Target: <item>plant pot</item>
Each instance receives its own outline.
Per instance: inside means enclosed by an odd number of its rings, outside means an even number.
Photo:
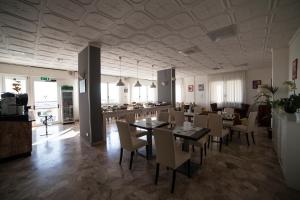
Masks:
[[[285,112],[290,113],[295,113],[297,109],[295,105],[293,105],[293,102],[289,101],[291,102],[287,102],[284,107]]]

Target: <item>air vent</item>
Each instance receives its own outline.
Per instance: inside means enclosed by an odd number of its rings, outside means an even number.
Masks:
[[[219,40],[235,36],[237,35],[237,25],[233,24],[233,25],[228,26],[212,31],[207,33],[207,36],[214,42],[219,41]]]
[[[212,70],[219,70],[224,68],[222,67],[216,67],[212,68]]]
[[[198,46],[195,46],[191,47],[182,51],[179,51],[180,54],[185,54],[183,55],[187,56],[197,53],[201,52],[201,51]]]

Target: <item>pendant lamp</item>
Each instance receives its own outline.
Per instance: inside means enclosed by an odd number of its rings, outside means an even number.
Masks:
[[[152,85],[151,83],[150,88],[156,88],[156,86],[153,80],[153,69],[154,65],[152,65]]]
[[[133,86],[136,87],[141,87],[142,86],[140,82],[139,83],[138,74],[138,66],[139,62],[137,59],[137,81],[135,85]]]
[[[119,61],[120,69],[120,78],[117,84],[115,85],[118,86],[125,86],[125,85],[121,78],[121,61],[122,57],[120,56],[119,55],[119,59],[120,63]]]

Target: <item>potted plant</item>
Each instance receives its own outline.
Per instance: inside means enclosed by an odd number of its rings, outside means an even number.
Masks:
[[[285,81],[284,84],[285,85],[287,86],[290,92],[294,92],[288,97],[290,98],[285,99],[284,106],[284,108],[285,112],[290,113],[295,113],[300,106],[300,94],[296,95],[295,90],[297,89],[296,86],[295,82],[291,81]]]

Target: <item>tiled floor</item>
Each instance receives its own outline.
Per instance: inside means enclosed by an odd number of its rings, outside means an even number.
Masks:
[[[118,165],[119,153],[119,144],[118,135],[114,124],[109,124],[108,128],[109,132],[106,143],[92,148],[80,139],[78,126],[69,126],[55,125],[49,128],[49,132],[54,134],[47,138],[38,136],[44,132],[44,127],[34,128],[32,156],[11,161],[0,164],[0,200],[27,199],[45,199],[49,200],[56,199],[70,200],[77,199],[195,199],[214,199],[218,200],[227,199],[239,200],[256,199],[266,200],[271,199],[280,199],[293,200],[300,199],[300,193],[287,188],[284,183],[281,171],[270,141],[262,131],[256,134],[256,145],[247,146],[244,136],[240,139],[235,135],[231,143],[222,149],[222,153],[218,152],[216,144],[209,150],[208,155],[204,160],[204,164],[200,170],[190,178],[178,173],[174,195],[170,194],[171,172],[162,167],[158,185],[154,185],[155,160],[147,161],[143,157],[135,156],[133,164],[133,169],[129,172],[128,165],[129,153],[125,153],[122,166]],[[192,154],[194,162],[199,162],[199,149]]]

